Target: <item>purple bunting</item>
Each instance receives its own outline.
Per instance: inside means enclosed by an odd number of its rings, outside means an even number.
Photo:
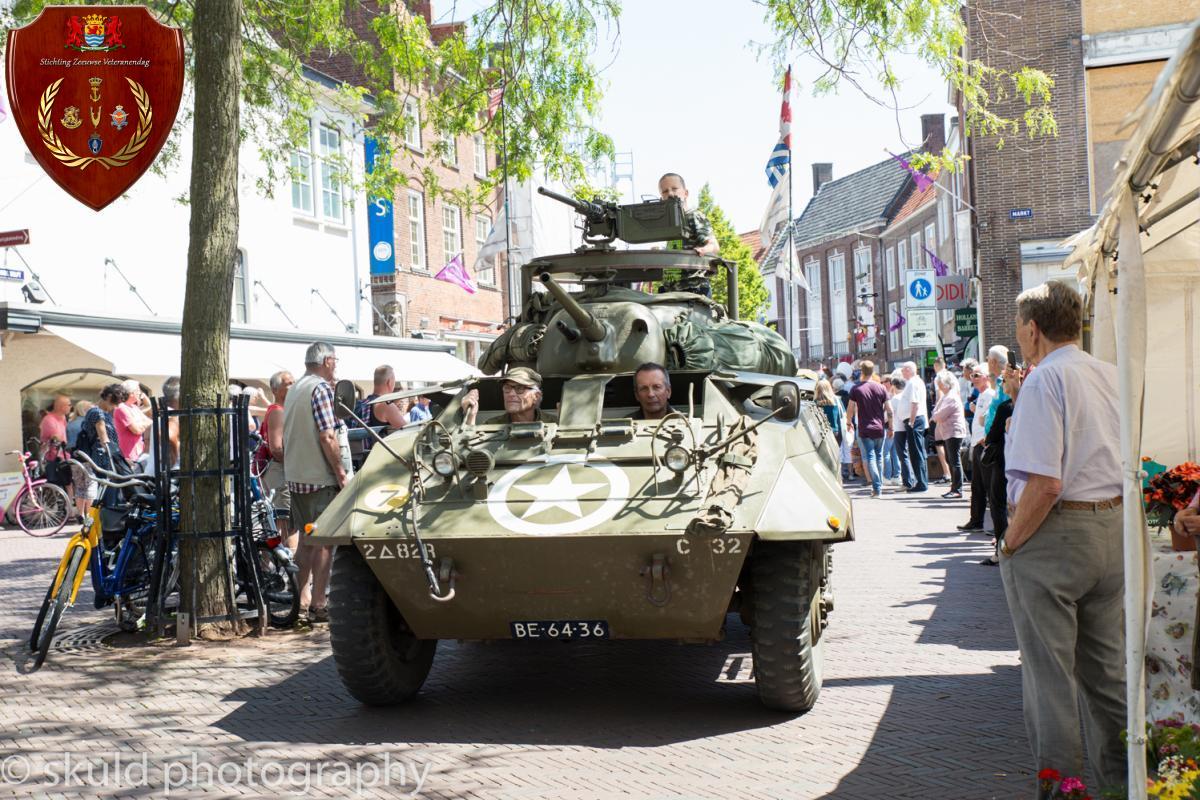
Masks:
[[[888,151],[892,158],[898,162],[913,178],[918,191],[923,191],[933,185],[934,181],[930,176],[915,169],[902,157],[892,154]]]
[[[923,248],[928,255],[937,277],[944,277],[948,275],[949,270],[948,265],[936,256],[936,254],[927,247]]]
[[[469,293],[474,294],[477,290],[464,263],[462,254],[460,252],[435,275],[435,279],[455,284]]]
[[[904,326],[907,320],[904,316],[897,312],[897,320],[888,328],[889,332],[894,332],[898,330]]]

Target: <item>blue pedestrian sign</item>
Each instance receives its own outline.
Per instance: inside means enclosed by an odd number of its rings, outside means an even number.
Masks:
[[[935,288],[936,274],[934,270],[906,270],[905,274],[906,286],[906,307],[910,309],[915,308],[936,308],[936,293]]]

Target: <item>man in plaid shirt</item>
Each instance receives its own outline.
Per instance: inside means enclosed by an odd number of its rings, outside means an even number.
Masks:
[[[337,359],[334,348],[326,342],[314,342],[305,353],[306,372],[290,389],[284,402],[284,472],[292,497],[292,519],[301,536],[298,558],[298,583],[301,594],[301,619],[310,622],[328,622],[327,592],[332,563],[332,551],[330,547],[309,545],[305,540],[306,526],[313,524],[332,501],[348,478],[342,462],[337,432],[340,423],[333,411],[333,388]]]

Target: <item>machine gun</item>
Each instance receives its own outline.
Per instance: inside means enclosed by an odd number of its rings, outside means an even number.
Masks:
[[[578,200],[539,186],[538,193],[570,206],[584,217],[585,223],[583,238],[586,246],[601,249],[611,249],[610,244],[617,239],[633,244],[683,239],[684,229],[684,214],[681,201],[676,197],[665,201],[650,201],[637,204],[620,205],[611,202]]]

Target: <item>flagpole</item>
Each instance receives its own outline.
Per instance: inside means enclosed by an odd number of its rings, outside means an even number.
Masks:
[[[511,213],[506,125],[507,115],[506,105],[507,67],[510,28],[506,23],[502,64],[502,81],[500,101],[501,127],[501,147],[504,200],[503,211],[505,230],[505,245],[506,265],[509,281],[509,310],[518,310],[513,316],[519,316],[523,301],[519,294],[521,290],[520,282],[515,280],[515,273],[512,266],[511,247]],[[516,303],[512,302],[515,295]]]
[[[787,241],[788,253],[788,282],[787,299],[790,306],[788,324],[790,348],[794,351],[799,345],[795,329],[798,325],[798,315],[796,311],[796,297],[794,277],[793,172],[793,160],[791,142],[791,112],[790,107],[791,85],[791,68],[789,64],[785,80],[786,89],[785,102],[788,107],[788,137],[787,141],[788,159],[788,214],[787,221],[788,237]]]

